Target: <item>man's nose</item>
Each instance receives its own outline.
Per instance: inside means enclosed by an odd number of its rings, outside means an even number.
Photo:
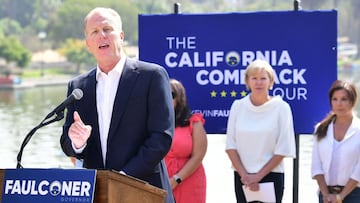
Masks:
[[[100,39],[101,38],[105,38],[106,36],[106,32],[104,31],[100,31],[99,34]]]

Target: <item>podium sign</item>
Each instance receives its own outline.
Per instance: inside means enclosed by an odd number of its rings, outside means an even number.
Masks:
[[[94,199],[95,184],[96,174],[96,170],[61,169],[5,169],[2,193],[2,203],[23,203],[46,202],[56,203],[73,202],[92,203]]]

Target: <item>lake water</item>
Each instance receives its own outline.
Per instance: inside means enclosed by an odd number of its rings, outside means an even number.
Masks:
[[[45,116],[66,98],[66,86],[51,86],[49,87],[42,87],[8,90],[0,90],[0,151],[0,168],[15,168],[17,163],[16,158],[23,140],[27,134],[45,118]],[[27,168],[41,168],[64,167],[62,168],[72,167],[71,163],[67,157],[63,154],[60,148],[59,141],[62,130],[61,126],[64,120],[62,120],[43,127],[37,130],[30,141],[25,148],[22,158],[22,165]]]

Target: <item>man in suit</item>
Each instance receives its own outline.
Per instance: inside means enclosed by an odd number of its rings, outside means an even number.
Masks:
[[[83,97],[68,107],[63,131],[60,142],[63,150],[67,155],[82,159],[84,168],[99,169],[111,169],[144,180],[155,186],[166,189],[171,196],[171,188],[167,188],[168,178],[163,166],[163,159],[170,148],[174,129],[174,113],[168,75],[164,68],[158,65],[127,58],[122,49],[124,37],[120,15],[114,9],[98,7],[89,12],[84,21],[84,29],[87,47],[97,61],[97,67],[75,78],[68,83],[68,96],[76,88],[83,90]]]

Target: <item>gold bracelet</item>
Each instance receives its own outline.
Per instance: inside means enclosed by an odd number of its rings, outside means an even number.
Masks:
[[[337,203],[342,203],[342,200],[340,194],[336,194]]]

